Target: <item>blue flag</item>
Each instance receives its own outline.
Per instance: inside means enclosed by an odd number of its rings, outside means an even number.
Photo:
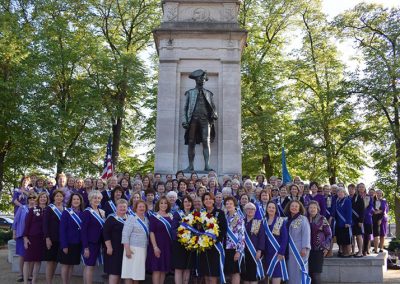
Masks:
[[[292,179],[287,168],[286,159],[285,153],[284,146],[282,146],[282,155],[281,159],[282,167],[282,180],[283,184],[287,184],[287,183],[291,182]]]

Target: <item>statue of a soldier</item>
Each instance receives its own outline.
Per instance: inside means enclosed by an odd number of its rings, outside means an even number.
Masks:
[[[202,143],[203,147],[203,153],[205,164],[204,171],[210,171],[211,169],[209,164],[210,150],[210,143],[212,143],[215,137],[214,121],[218,119],[216,110],[213,99],[213,93],[208,90],[203,88],[204,82],[208,80],[207,73],[202,70],[197,70],[192,72],[189,76],[190,79],[194,79],[196,82],[196,87],[185,92],[186,100],[184,109],[182,126],[186,129],[185,134],[185,145],[188,145],[188,152],[189,166],[184,171],[194,171],[195,145]]]

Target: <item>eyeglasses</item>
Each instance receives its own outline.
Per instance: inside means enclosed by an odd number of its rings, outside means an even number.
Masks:
[[[37,199],[34,197],[28,197],[28,200],[33,199]]]

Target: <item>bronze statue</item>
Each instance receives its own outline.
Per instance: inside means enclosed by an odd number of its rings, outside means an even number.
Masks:
[[[210,171],[211,169],[209,165],[210,149],[210,145],[214,140],[215,136],[214,121],[218,119],[216,110],[213,99],[213,92],[203,88],[204,82],[208,80],[207,73],[200,69],[193,72],[189,76],[190,79],[194,79],[196,82],[196,87],[185,92],[186,100],[184,110],[182,126],[186,129],[185,134],[185,145],[188,145],[188,152],[189,166],[183,171],[188,172],[195,170],[193,165],[195,154],[195,145],[202,143],[203,147],[203,153],[205,164],[204,171]]]

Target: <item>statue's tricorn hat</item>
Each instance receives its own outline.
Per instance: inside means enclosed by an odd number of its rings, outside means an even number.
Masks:
[[[189,75],[190,80],[191,79],[195,79],[199,77],[204,76],[205,80],[208,81],[208,79],[207,72],[202,70],[203,69],[199,69],[194,71]]]

